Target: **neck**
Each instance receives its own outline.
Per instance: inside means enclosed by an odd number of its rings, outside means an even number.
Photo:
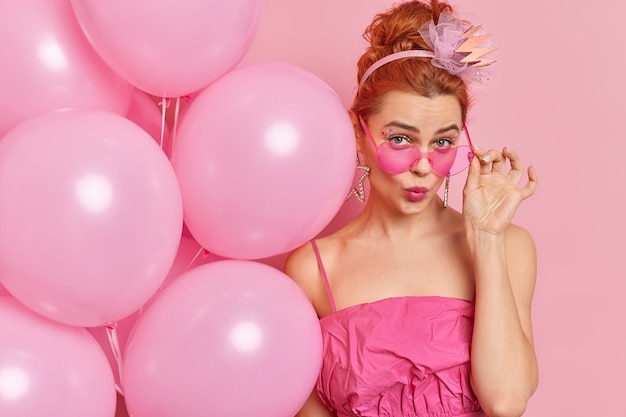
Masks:
[[[380,200],[370,198],[363,210],[351,223],[354,233],[367,233],[371,238],[401,241],[407,239],[413,240],[441,229],[442,222],[453,212],[450,208],[444,209],[440,198],[433,199],[429,205],[419,212],[404,212],[395,207],[391,207]]]

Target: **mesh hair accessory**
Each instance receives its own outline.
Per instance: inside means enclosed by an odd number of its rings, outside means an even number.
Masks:
[[[453,75],[457,75],[467,82],[485,82],[490,76],[484,68],[496,61],[491,59],[485,59],[484,57],[495,50],[489,43],[490,35],[479,35],[481,26],[473,26],[449,13],[442,13],[437,24],[431,20],[420,27],[418,31],[431,50],[419,50],[415,49],[402,51],[388,55],[375,62],[366,70],[361,79],[359,90],[375,70],[388,63],[396,60],[411,57],[420,57],[431,58],[434,66],[441,68]]]

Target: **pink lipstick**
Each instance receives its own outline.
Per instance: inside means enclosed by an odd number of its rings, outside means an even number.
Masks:
[[[413,202],[417,202],[422,200],[426,195],[426,194],[429,190],[429,189],[425,187],[421,187],[417,186],[419,187],[412,187],[408,189],[405,189],[407,199]]]

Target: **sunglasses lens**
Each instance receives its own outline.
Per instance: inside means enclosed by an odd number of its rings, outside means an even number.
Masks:
[[[408,145],[396,145],[388,142],[381,145],[377,148],[377,160],[382,169],[388,173],[394,175],[409,171],[419,158],[420,157],[420,153],[416,146]]]
[[[452,176],[464,171],[468,167],[472,157],[473,157],[473,152],[469,146],[459,146],[454,148],[450,148],[440,151],[435,151],[431,153],[432,168],[438,175],[445,176],[449,174]]]
[[[473,156],[473,152],[469,146],[462,146],[451,148],[440,148],[432,152],[422,154],[416,146],[410,145],[404,145],[400,146],[389,143],[384,143],[379,146],[377,150],[377,159],[379,164],[383,170],[392,175],[399,174],[411,170],[419,161],[423,157],[428,158],[432,168],[435,173],[440,176],[455,175],[461,172],[467,168]]]

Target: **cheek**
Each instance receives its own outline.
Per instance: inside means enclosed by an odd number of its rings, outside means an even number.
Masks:
[[[375,187],[389,191],[402,188],[406,184],[410,184],[410,173],[405,174],[393,175],[390,174],[381,169],[374,158],[373,162],[367,164],[371,167],[370,176],[370,181],[374,184]]]
[[[435,177],[437,178],[433,185],[433,188],[439,190],[443,184],[445,179],[445,177],[441,177],[437,176]]]

